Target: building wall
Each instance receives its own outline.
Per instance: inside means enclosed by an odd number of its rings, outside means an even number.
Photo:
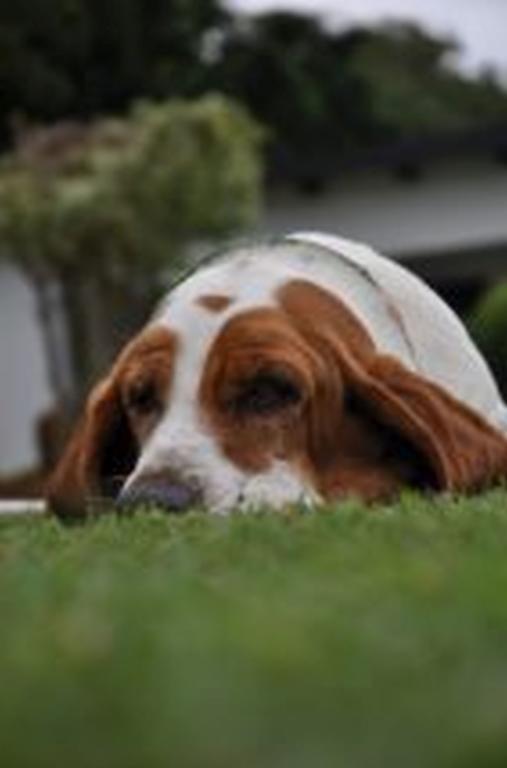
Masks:
[[[300,229],[312,229],[333,232],[370,243],[381,251],[406,258],[413,252],[477,247],[507,241],[507,166],[487,160],[473,162],[447,163],[424,168],[421,180],[407,182],[401,181],[384,169],[347,175],[335,182],[321,194],[306,195],[295,189],[278,190],[269,195],[259,228],[261,232],[277,234]]]
[[[0,265],[0,475],[34,466],[39,460],[35,430],[36,419],[51,405],[51,399],[42,337],[38,320],[35,300],[31,288],[20,272],[9,266]]]

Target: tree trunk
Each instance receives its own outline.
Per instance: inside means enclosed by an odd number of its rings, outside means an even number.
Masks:
[[[108,368],[121,347],[145,322],[151,309],[151,296],[149,291],[135,292],[127,286],[117,284],[101,275],[80,275],[76,278],[73,274],[66,273],[61,275],[61,280],[67,326],[69,332],[74,385],[73,409],[78,408],[97,379],[106,373]]]
[[[50,388],[56,402],[66,409],[70,407],[73,397],[74,386],[69,335],[65,320],[61,288],[60,284],[54,276],[47,274],[35,274],[31,272],[27,275],[34,288],[37,309],[41,327],[49,380]]]

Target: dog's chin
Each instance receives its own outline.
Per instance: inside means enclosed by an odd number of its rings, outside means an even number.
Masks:
[[[206,493],[202,494],[205,501],[204,507],[211,513],[224,516],[235,512],[246,513],[261,511],[281,511],[293,507],[310,507],[321,504],[322,500],[318,493],[305,482],[287,463],[275,460],[268,471],[253,475],[244,475],[236,488],[220,493],[209,492],[206,502]]]

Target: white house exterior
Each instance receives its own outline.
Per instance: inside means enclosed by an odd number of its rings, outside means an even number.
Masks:
[[[424,265],[423,274],[445,268],[454,275],[469,274],[507,275],[507,164],[495,161],[494,153],[481,146],[480,152],[465,152],[449,157],[432,157],[427,163],[418,158],[421,174],[409,181],[393,173],[393,163],[343,170],[330,179],[320,194],[308,194],[293,184],[276,184],[269,190],[257,234],[279,234],[301,229],[335,232],[353,239],[364,240],[383,252],[418,267]],[[24,278],[11,267],[1,266],[0,271],[0,475],[30,467],[38,460],[34,426],[36,418],[50,407],[52,401],[42,340],[33,293]]]
[[[34,294],[29,284],[19,271],[5,264],[0,264],[0,475],[32,467],[38,463],[39,459],[35,427],[36,419],[51,406],[52,402],[43,342]]]
[[[345,236],[373,244],[376,249],[407,261],[423,253],[427,254],[477,249],[496,244],[507,245],[507,166],[477,158],[465,161],[449,161],[426,167],[420,180],[405,182],[395,179],[389,170],[381,169],[344,173],[321,194],[306,195],[293,187],[277,189],[268,199],[261,222],[262,231],[281,233],[297,228],[337,231]]]

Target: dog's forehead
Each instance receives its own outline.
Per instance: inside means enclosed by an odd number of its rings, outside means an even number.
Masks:
[[[209,344],[222,327],[235,315],[254,308],[274,306],[276,299],[277,290],[291,277],[292,271],[290,263],[284,259],[268,259],[268,254],[258,249],[245,249],[232,257],[201,269],[183,282],[164,299],[157,312],[155,320],[176,332],[183,343],[201,346]]]
[[[216,264],[202,268],[174,289],[163,301],[153,319],[155,324],[164,326],[177,336],[178,342],[170,409],[174,419],[175,406],[182,417],[191,418],[188,409],[196,400],[200,382],[209,352],[223,327],[236,315],[253,308],[266,307],[275,305],[277,289],[288,279],[289,272],[286,266],[259,257],[259,253],[250,250]]]

